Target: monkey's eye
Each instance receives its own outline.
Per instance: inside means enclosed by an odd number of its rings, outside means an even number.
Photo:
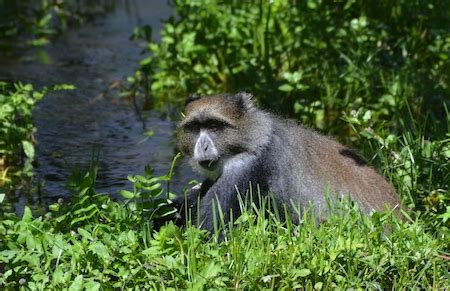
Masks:
[[[223,121],[214,119],[207,119],[209,120],[201,121],[202,122],[197,121],[193,121],[188,123],[184,125],[184,130],[190,132],[194,133],[198,133],[201,129],[205,129],[209,131],[219,131],[229,126],[229,124]]]
[[[186,131],[195,132],[199,132],[201,127],[203,126],[197,122],[193,122],[186,124],[184,127],[184,128]]]
[[[218,131],[223,129],[228,125],[224,122],[219,120],[209,120],[205,122],[204,127],[205,128],[212,131]]]

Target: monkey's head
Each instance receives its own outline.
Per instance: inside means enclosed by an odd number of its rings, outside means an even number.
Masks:
[[[226,169],[238,164],[242,166],[242,158],[250,158],[259,147],[267,143],[265,136],[270,127],[270,118],[260,118],[266,114],[256,108],[251,95],[246,93],[239,93],[234,95],[228,94],[201,97],[195,96],[189,98],[186,104],[185,115],[178,128],[178,146],[180,151],[191,158],[191,163],[194,168],[211,180],[217,179]]]

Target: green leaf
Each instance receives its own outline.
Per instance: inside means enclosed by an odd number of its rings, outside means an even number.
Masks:
[[[37,268],[41,267],[42,259],[39,255],[35,254],[28,253],[23,259],[31,266],[29,267],[33,267]]]
[[[155,132],[152,130],[148,130],[144,132],[144,135],[148,137],[150,137],[154,136]]]
[[[24,211],[22,218],[22,221],[25,222],[31,222],[31,221],[33,218],[31,210],[28,206],[25,206]]]
[[[108,249],[102,242],[98,241],[89,247],[89,248],[93,253],[97,255],[101,258],[106,261],[111,259],[111,256]]]
[[[78,275],[70,286],[69,289],[69,291],[79,291],[83,290],[83,275]]]
[[[131,199],[135,198],[135,194],[132,192],[125,190],[120,190],[119,193],[121,196],[127,199]]]
[[[29,159],[33,159],[35,154],[35,150],[33,144],[30,142],[26,140],[22,140],[22,144],[25,154]]]
[[[84,284],[85,291],[86,290],[95,291],[100,290],[101,285],[100,284],[99,282],[91,281],[90,281]]]
[[[65,272],[63,267],[59,266],[55,269],[55,270],[52,275],[52,280],[54,284],[65,284],[69,281],[70,277],[70,272]]]
[[[294,272],[295,276],[301,277],[305,277],[311,274],[311,271],[308,269],[301,269],[299,270],[295,270]]]
[[[367,123],[372,117],[372,112],[371,110],[367,110],[364,114],[362,118],[364,121],[365,122]]]
[[[36,247],[36,243],[32,234],[30,233],[26,238],[26,242],[27,248],[29,251],[33,251]]]
[[[77,229],[79,234],[83,237],[88,239],[89,240],[93,241],[94,239],[91,234],[87,231],[80,227],[80,228]]]
[[[54,212],[59,211],[61,207],[60,208],[60,204],[56,203],[49,205],[49,210]]]
[[[55,85],[50,89],[55,90],[73,90],[77,88],[74,85],[70,84],[58,84],[60,85]]]
[[[285,83],[287,84],[284,84],[278,87],[279,90],[285,92],[289,92],[293,90],[295,88],[293,87],[289,84]]]
[[[221,269],[221,267],[213,262],[214,261],[210,261],[203,270],[202,272],[202,276],[205,278],[211,278],[216,276],[220,273]]]

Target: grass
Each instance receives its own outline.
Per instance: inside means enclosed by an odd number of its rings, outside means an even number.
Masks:
[[[17,217],[0,192],[0,277],[0,289],[68,289],[72,290],[129,289],[349,289],[449,289],[450,196],[448,191],[450,146],[448,102],[444,97],[449,95],[448,76],[448,2],[426,3],[422,1],[382,1],[370,3],[350,0],[338,4],[314,0],[291,3],[280,1],[229,2],[176,0],[174,4],[176,16],[165,22],[160,43],[152,42],[149,26],[137,31],[135,37],[144,39],[153,55],[142,60],[124,95],[136,96],[141,90],[148,102],[157,108],[181,104],[189,93],[210,93],[245,90],[253,91],[260,104],[339,137],[343,141],[356,147],[394,184],[405,205],[412,209],[409,221],[400,221],[389,213],[375,213],[370,216],[363,215],[357,206],[344,201],[332,207],[331,215],[319,226],[307,211],[299,225],[280,222],[275,214],[249,206],[234,223],[221,227],[227,231],[210,235],[190,225],[182,228],[169,223],[156,230],[155,220],[173,211],[166,201],[170,197],[170,174],[156,178],[150,173],[129,177],[134,191],[121,191],[123,202],[112,201],[107,193],[98,193],[95,189],[97,170],[94,162],[88,171],[75,171],[69,182],[74,195],[69,203],[53,204],[44,216],[35,217],[27,207],[22,217]],[[33,131],[30,106],[18,101],[14,111],[3,105],[5,131],[15,126],[24,127],[27,131],[11,130],[8,136],[15,137],[14,142],[0,143],[2,154],[27,156],[31,163],[31,146],[26,146]],[[11,96],[31,99],[31,86],[22,94],[8,93],[1,84],[2,104],[11,104]],[[14,113],[25,106],[28,122],[24,125],[12,123]]]
[[[450,60],[448,54],[450,47],[448,1],[430,3],[418,0],[393,2],[385,0],[372,2],[348,0],[337,3],[329,1],[221,1],[212,0],[192,1],[178,0],[173,2],[175,16],[165,20],[158,41],[153,40],[148,25],[136,30],[134,36],[146,43],[149,56],[143,58],[135,75],[129,78],[129,88],[122,94],[134,98],[141,94],[153,108],[179,113],[174,108],[181,107],[190,94],[213,94],[246,90],[254,95],[261,107],[295,119],[304,124],[336,137],[341,142],[362,152],[365,157],[391,180],[405,204],[414,210],[414,215],[427,223],[427,231],[448,231],[450,220],[450,193],[448,187],[450,168],[450,117],[448,110]]]
[[[389,289],[411,288],[424,289],[444,289],[449,287],[448,260],[448,236],[426,233],[423,222],[417,220],[408,222],[400,221],[389,213],[376,213],[371,216],[363,215],[357,206],[344,201],[333,206],[329,219],[319,225],[309,213],[305,212],[299,226],[280,222],[275,214],[249,206],[235,222],[224,227],[226,231],[209,236],[203,231],[189,225],[182,229],[169,222],[156,231],[148,210],[140,206],[168,195],[157,181],[164,181],[165,177],[129,177],[135,185],[134,198],[119,202],[111,201],[106,194],[95,192],[95,167],[78,180],[78,187],[72,202],[66,205],[54,205],[44,217],[34,218],[30,210],[26,208],[22,219],[13,214],[3,214],[0,223],[0,286],[7,290],[22,288],[31,289],[51,289],[68,288],[72,290],[129,289],[263,289],[328,289],[332,288]],[[148,187],[138,183],[144,179],[153,183],[152,193],[159,193],[150,199],[140,199]]]

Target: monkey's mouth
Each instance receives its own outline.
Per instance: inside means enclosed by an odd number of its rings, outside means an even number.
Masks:
[[[201,167],[210,171],[212,171],[216,169],[219,163],[219,160],[201,160],[203,161],[199,161],[198,163]]]

